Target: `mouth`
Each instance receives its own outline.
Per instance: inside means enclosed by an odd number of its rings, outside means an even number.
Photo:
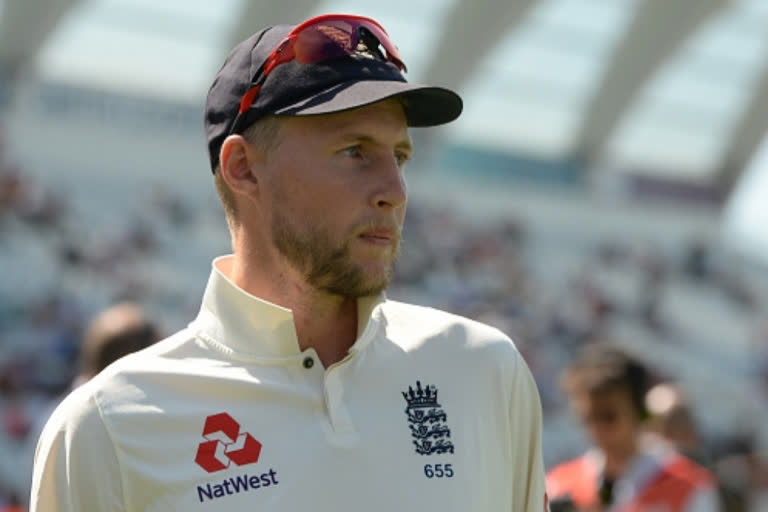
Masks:
[[[376,245],[388,246],[392,244],[397,237],[395,230],[383,228],[377,228],[364,231],[357,237],[364,241]]]

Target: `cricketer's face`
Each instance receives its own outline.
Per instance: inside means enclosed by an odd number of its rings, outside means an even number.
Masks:
[[[359,297],[379,293],[389,284],[398,253],[407,199],[403,168],[412,151],[405,116],[400,102],[388,100],[353,110],[327,115],[290,117],[281,119],[280,144],[270,156],[270,165],[275,171],[269,173],[267,186],[271,194],[271,235],[274,246],[309,285],[322,292],[347,297]]]

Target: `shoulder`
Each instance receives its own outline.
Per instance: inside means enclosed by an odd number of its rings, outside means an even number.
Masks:
[[[127,382],[132,375],[149,372],[163,367],[170,360],[178,356],[179,351],[190,351],[189,344],[195,341],[187,331],[183,330],[145,349],[126,356],[114,362],[91,380],[72,390],[59,404],[54,410],[47,423],[45,430],[69,430],[76,427],[92,425],[100,420],[102,400],[113,394],[117,396],[127,391],[124,387],[121,391],[116,390]]]
[[[499,391],[529,394],[536,392],[529,369],[511,338],[498,329],[483,323],[437,309],[387,300],[382,309],[386,341],[398,347],[398,352],[406,356],[408,361],[417,365],[430,365],[450,374],[463,376],[465,381],[484,383]],[[512,398],[505,395],[507,400]]]
[[[72,391],[55,409],[42,431],[36,447],[30,495],[31,499],[30,510],[62,511],[87,510],[123,510],[122,475],[112,433],[105,422],[101,409],[95,398],[96,385],[89,382]]]
[[[655,501],[672,503],[679,510],[716,510],[715,480],[707,470],[690,460],[676,453],[671,453],[663,460],[657,474],[649,483],[644,492],[644,500],[650,503]]]
[[[80,432],[91,433],[95,430],[103,429],[103,424],[98,406],[94,400],[93,387],[87,383],[70,392],[55,408],[48,419],[42,431],[39,443],[38,451],[47,439],[51,440],[65,432],[69,437],[72,432]]]
[[[97,387],[103,387],[112,379],[134,375],[146,374],[154,372],[163,373],[173,372],[180,365],[189,364],[189,358],[210,357],[211,353],[201,341],[197,339],[190,329],[182,329],[174,334],[146,348],[123,357],[114,362],[106,368],[91,381],[98,383]]]
[[[483,323],[458,315],[434,308],[388,300],[382,307],[386,321],[387,331],[394,341],[409,348],[416,348],[434,341],[439,341],[444,349],[451,347],[470,352],[474,351],[491,352],[515,358],[519,355],[513,341],[504,333],[498,329]]]
[[[141,404],[147,402],[148,391],[162,385],[167,378],[189,372],[189,368],[203,357],[210,357],[210,351],[187,330],[183,329],[147,348],[123,357],[114,362],[93,378],[72,392],[64,401],[61,406],[65,414],[76,415],[77,411],[96,410],[105,422],[112,411],[124,404]]]
[[[664,472],[669,476],[686,485],[693,488],[704,488],[713,486],[715,483],[715,477],[710,471],[688,458],[678,453],[674,453],[666,462],[663,468]]]
[[[190,329],[185,328],[159,341],[148,347],[120,358],[105,369],[102,373],[106,375],[114,372],[125,371],[148,366],[153,367],[158,363],[188,357],[195,352],[205,350],[204,345],[198,341],[196,337]]]
[[[599,471],[597,464],[589,454],[585,454],[579,457],[560,463],[546,473],[546,487],[547,493],[551,499],[557,499],[567,496],[579,503],[586,504],[592,500]]]
[[[547,482],[564,482],[577,480],[586,474],[592,474],[597,472],[597,465],[591,460],[589,456],[585,454],[575,458],[561,462],[548,471],[547,476]]]

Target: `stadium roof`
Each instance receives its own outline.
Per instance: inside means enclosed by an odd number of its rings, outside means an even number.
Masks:
[[[200,104],[214,72],[229,48],[258,27],[284,20],[297,20],[322,12],[361,12],[379,19],[398,43],[411,70],[411,78],[460,87],[467,103],[464,118],[445,132],[451,140],[498,151],[537,155],[546,158],[579,158],[612,162],[607,168],[641,169],[644,173],[706,183],[728,183],[744,169],[762,141],[768,125],[768,6],[764,0],[613,0],[607,3],[590,0],[436,0],[371,2],[358,0],[298,0],[291,2],[269,2],[265,0],[76,0],[0,2],[0,74],[12,75],[22,68],[34,70],[43,80]]]

